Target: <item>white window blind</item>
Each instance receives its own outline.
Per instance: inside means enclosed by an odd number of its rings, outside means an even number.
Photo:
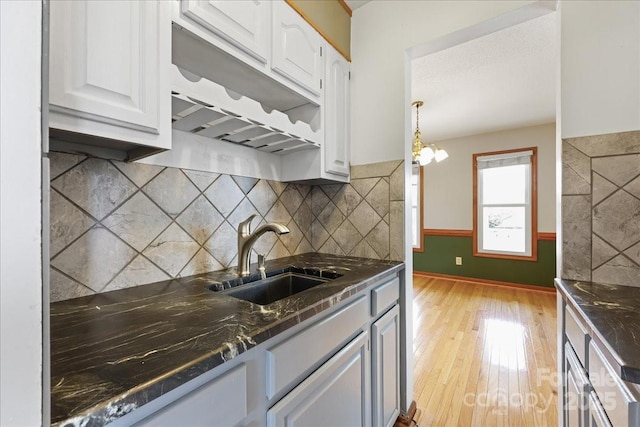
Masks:
[[[477,201],[476,224],[477,246],[476,251],[479,253],[528,257],[532,255],[532,157],[534,153],[531,149],[506,153],[483,155],[476,157],[477,188]]]

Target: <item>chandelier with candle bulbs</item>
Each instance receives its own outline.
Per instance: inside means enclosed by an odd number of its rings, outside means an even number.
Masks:
[[[448,157],[448,153],[443,149],[432,143],[424,144],[421,139],[421,134],[419,128],[419,108],[424,105],[423,101],[414,101],[411,105],[416,107],[416,129],[415,129],[412,147],[412,155],[413,163],[423,166],[428,164],[433,160],[440,162]]]

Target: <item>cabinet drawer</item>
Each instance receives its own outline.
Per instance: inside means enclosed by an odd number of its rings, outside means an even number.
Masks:
[[[587,360],[588,344],[590,338],[586,330],[573,310],[569,306],[565,306],[564,312],[565,320],[565,332],[568,339],[576,353],[579,360],[583,367],[588,368]]]
[[[383,313],[389,307],[397,302],[399,298],[399,277],[394,277],[394,278],[378,286],[371,291],[371,315],[376,316]]]
[[[247,416],[247,370],[246,365],[242,364],[199,388],[152,415],[135,424],[136,427],[152,426],[157,427],[165,426],[170,427],[181,425],[198,426],[226,426],[236,425]]]
[[[612,425],[617,426],[633,426],[640,425],[640,409],[637,397],[637,390],[635,393],[618,377],[605,359],[601,351],[592,340],[589,345],[589,379]]]
[[[363,296],[346,307],[304,330],[286,341],[267,350],[267,397],[270,399],[292,382],[335,351],[340,345],[344,343],[369,320],[368,307],[368,298]]]
[[[267,427],[285,427],[331,426],[370,427],[370,391],[369,386],[370,368],[367,348],[368,338],[367,332],[361,332],[358,336],[283,398],[267,412]]]

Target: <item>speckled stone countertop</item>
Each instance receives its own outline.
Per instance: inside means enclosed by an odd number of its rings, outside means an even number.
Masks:
[[[635,383],[640,383],[640,288],[625,286],[563,280],[556,279],[556,287],[570,305],[584,321],[591,337],[603,351],[605,356],[618,375],[624,380]]]
[[[209,290],[206,286],[238,277],[233,269],[145,285],[51,304],[51,417],[53,426],[102,426],[299,323],[361,291],[375,282],[382,275],[403,270],[404,264],[397,262],[310,253],[267,261],[267,270],[271,271],[291,266],[335,272],[343,276],[263,307]]]

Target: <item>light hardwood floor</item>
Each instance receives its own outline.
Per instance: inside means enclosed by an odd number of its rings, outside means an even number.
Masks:
[[[421,427],[432,426],[557,426],[556,325],[556,295],[552,293],[414,275],[414,305],[413,309],[414,347],[414,398],[421,413],[418,423]]]

